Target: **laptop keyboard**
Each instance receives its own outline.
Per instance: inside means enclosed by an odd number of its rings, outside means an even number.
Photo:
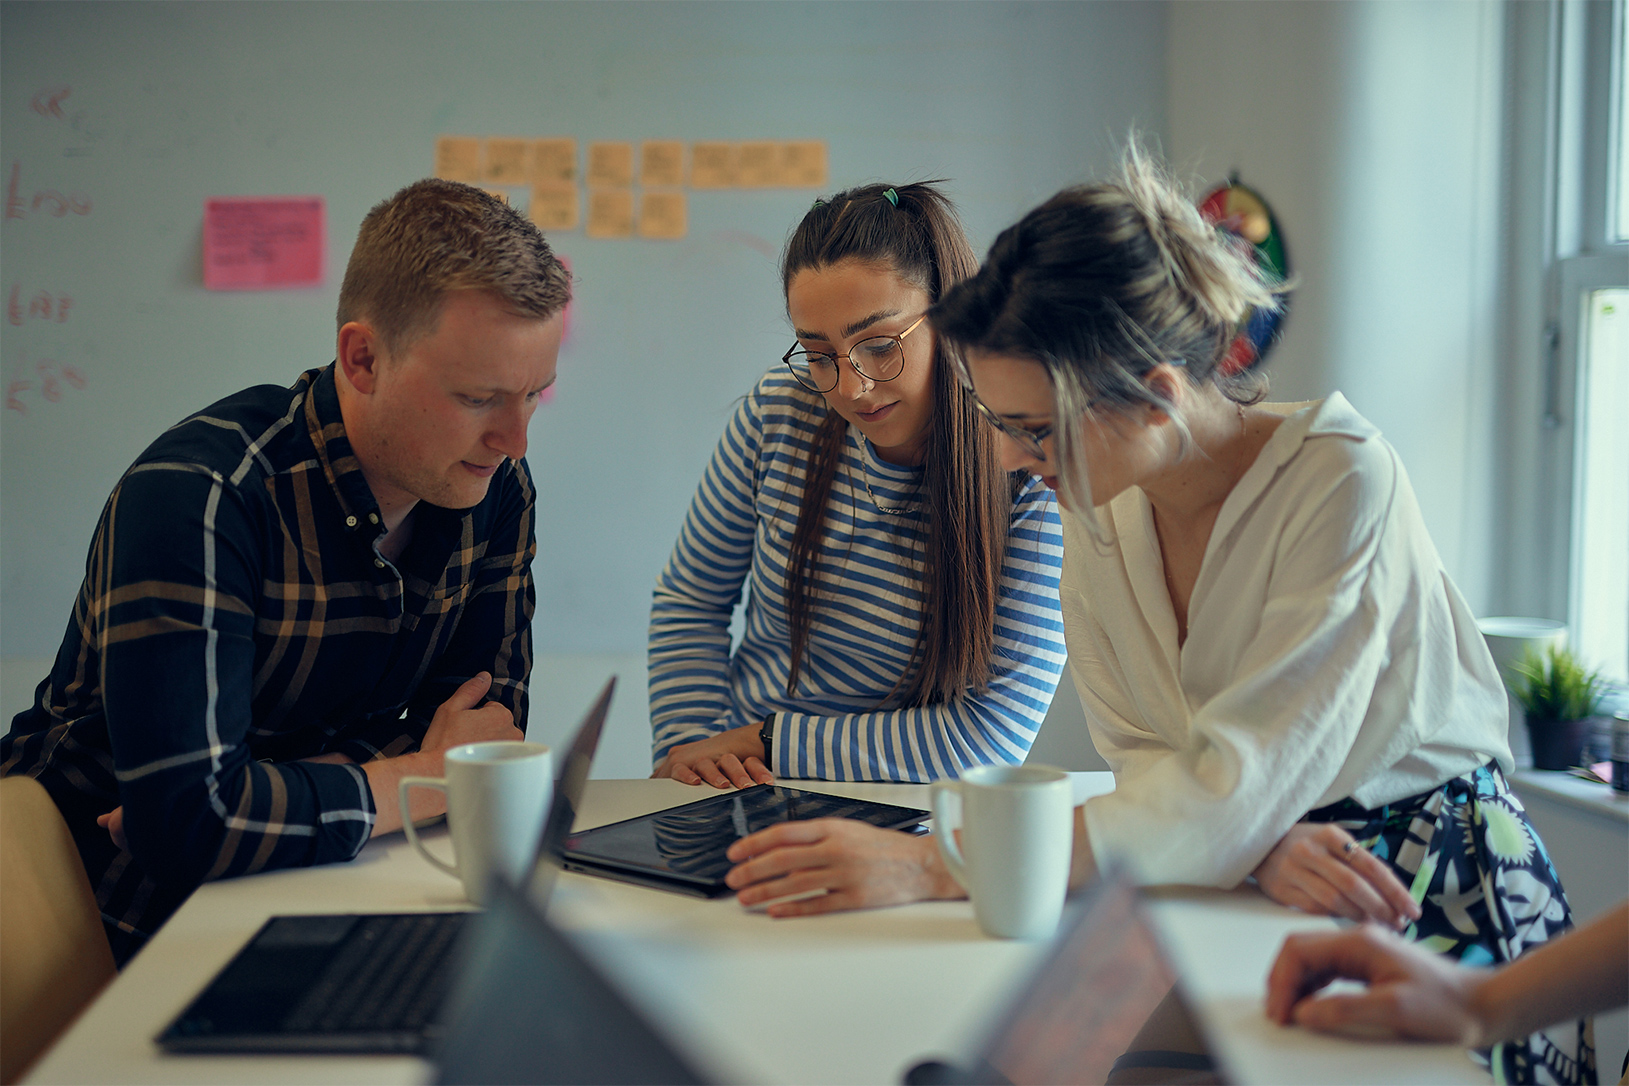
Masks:
[[[301,1033],[423,1031],[436,1013],[451,981],[448,958],[470,912],[364,916],[321,976],[281,1024],[284,1032]]]

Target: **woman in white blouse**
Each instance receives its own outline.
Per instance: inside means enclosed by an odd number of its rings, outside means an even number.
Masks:
[[[1120,182],[1065,190],[1000,235],[978,275],[951,290],[928,314],[1003,440],[1003,466],[1041,476],[1065,505],[1065,558],[1060,592],[1071,666],[1094,741],[1116,774],[1116,789],[1077,811],[1076,879],[1090,877],[1100,857],[1126,862],[1146,882],[1234,886],[1251,875],[1273,899],[1309,910],[1384,921],[1427,947],[1469,964],[1507,961],[1571,926],[1567,904],[1548,856],[1502,776],[1511,764],[1501,683],[1467,606],[1441,566],[1397,453],[1338,393],[1312,405],[1260,406],[1260,380],[1225,376],[1218,365],[1252,308],[1274,304],[1272,288],[1134,147]],[[788,823],[736,843],[731,881],[745,904],[825,888],[826,895],[772,907],[775,916],[959,894],[929,843],[854,826]],[[1490,1056],[1505,1081],[1594,1081],[1586,1023],[1495,1046]]]

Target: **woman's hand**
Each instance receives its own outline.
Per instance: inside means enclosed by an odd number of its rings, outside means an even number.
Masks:
[[[758,725],[750,725],[726,731],[703,740],[674,747],[652,773],[653,778],[668,777],[690,785],[708,783],[717,788],[745,788],[755,784],[772,784],[775,778],[763,761],[764,753]]]
[[[731,844],[727,856],[736,865],[725,878],[743,906],[758,905],[791,895],[825,892],[819,896],[771,905],[767,911],[772,917],[786,917],[905,903],[920,900],[966,897],[944,866],[932,836],[915,836],[849,819],[831,818],[780,823]]]
[[[1492,976],[1492,971],[1468,969],[1407,943],[1389,931],[1369,926],[1338,933],[1299,934],[1288,937],[1268,977],[1267,1017],[1282,1025],[1294,1023],[1313,1030],[1365,1037],[1404,1038],[1474,1047],[1496,1038],[1490,1037],[1476,998],[1479,987]],[[1313,998],[1318,991],[1339,977],[1366,981],[1368,990]]]
[[[1420,917],[1420,908],[1385,863],[1362,848],[1345,830],[1334,824],[1296,823],[1252,873],[1263,891],[1275,901],[1315,914],[1337,915],[1355,921],[1371,920],[1397,930]]]

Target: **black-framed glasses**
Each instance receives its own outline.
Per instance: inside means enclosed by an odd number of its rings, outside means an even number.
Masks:
[[[1020,446],[1023,450],[1038,459],[1047,460],[1047,454],[1041,444],[1057,430],[1054,423],[1031,429],[1006,420],[989,408],[976,394],[970,374],[960,351],[952,350],[947,352],[952,360],[953,371],[958,381],[971,399],[977,411],[986,422]]]
[[[986,422],[1020,446],[1025,451],[1037,459],[1044,460],[1049,458],[1041,443],[1053,435],[1056,429],[1055,425],[1050,423],[1033,429],[1016,424],[1000,417],[979,399],[976,394],[968,391],[977,411]]]
[[[870,337],[857,343],[845,354],[808,351],[795,344],[781,359],[800,383],[816,393],[829,392],[837,386],[841,360],[846,359],[862,379],[874,383],[886,382],[898,377],[903,370],[905,361],[903,340],[927,319],[924,314],[899,334]]]

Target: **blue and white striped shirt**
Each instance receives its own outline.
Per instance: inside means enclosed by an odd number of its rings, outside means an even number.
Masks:
[[[776,715],[771,770],[787,778],[921,782],[956,776],[973,765],[1022,762],[1049,707],[1066,657],[1058,595],[1063,543],[1055,495],[1036,479],[1027,480],[1015,499],[1000,583],[990,684],[945,704],[877,710],[909,666],[920,624],[925,520],[918,494],[922,470],[887,464],[851,425],[827,503],[806,657],[794,696],[786,695],[791,646],[783,586],[812,439],[826,412],[824,401],[778,369],[767,374],[738,408],[706,470],[673,552],[655,587],[649,642],[650,695],[656,762],[673,747]],[[742,642],[731,652],[730,622],[745,584],[749,589]]]

